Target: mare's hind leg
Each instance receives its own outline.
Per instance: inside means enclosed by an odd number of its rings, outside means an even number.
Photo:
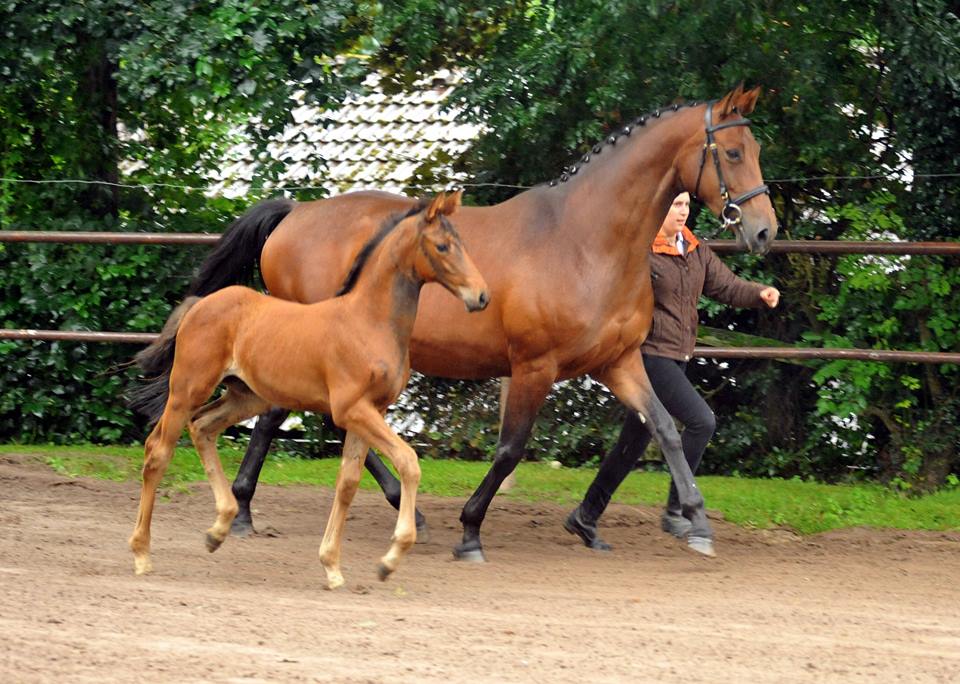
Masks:
[[[142,479],[141,495],[135,529],[128,542],[134,555],[136,575],[151,572],[153,566],[150,557],[150,529],[157,487],[171,459],[177,442],[187,421],[189,411],[179,399],[170,398],[160,419],[146,440]]]
[[[355,434],[363,441],[385,454],[393,464],[401,480],[401,498],[398,516],[391,547],[378,566],[378,574],[381,580],[385,580],[396,568],[399,562],[416,540],[416,527],[415,520],[416,494],[420,479],[420,468],[415,451],[394,433],[384,419],[382,414],[369,404],[358,404],[344,412],[343,420],[338,422],[350,432]]]
[[[215,401],[203,407],[194,414],[189,424],[191,437],[202,461],[216,501],[217,518],[207,532],[206,543],[208,551],[213,552],[218,548],[229,534],[231,524],[237,513],[238,505],[224,472],[216,448],[217,437],[227,428],[236,423],[259,414],[269,408],[269,404],[254,393],[242,382],[231,380],[224,395]]]
[[[344,581],[340,568],[342,533],[348,510],[358,488],[362,473],[363,458],[368,446],[353,433],[349,432],[345,435],[340,468],[337,477],[335,497],[319,551],[319,558],[325,570],[329,589],[335,589],[343,585]]]
[[[251,503],[266,456],[271,443],[278,433],[281,426],[291,412],[286,409],[275,407],[260,415],[252,432],[248,446],[232,486],[232,490],[239,507],[238,513],[232,524],[231,533],[237,536],[246,536],[254,532],[251,509]]]

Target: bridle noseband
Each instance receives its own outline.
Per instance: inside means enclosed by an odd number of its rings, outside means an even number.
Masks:
[[[707,103],[705,114],[705,131],[706,139],[703,147],[695,189],[693,194],[694,198],[698,198],[700,183],[706,160],[707,150],[711,152],[719,184],[720,196],[724,203],[721,213],[725,228],[737,229],[741,227],[742,211],[739,205],[760,194],[769,194],[769,187],[765,184],[759,186],[731,199],[722,172],[719,158],[718,147],[714,137],[716,131],[735,126],[750,126],[751,120],[744,118],[727,122],[717,125],[713,125],[712,109],[716,101],[711,101]]]

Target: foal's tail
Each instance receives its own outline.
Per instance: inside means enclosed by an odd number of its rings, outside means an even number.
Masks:
[[[166,405],[169,393],[169,381],[174,359],[177,333],[184,316],[202,298],[194,296],[190,296],[174,309],[156,340],[134,356],[134,360],[147,379],[128,393],[128,405],[148,417],[151,424],[156,422],[162,414]]]
[[[231,285],[248,285],[252,283],[254,270],[266,240],[277,226],[297,204],[289,199],[275,199],[259,203],[233,222],[222,235],[214,248],[201,265],[187,295],[204,296]]]

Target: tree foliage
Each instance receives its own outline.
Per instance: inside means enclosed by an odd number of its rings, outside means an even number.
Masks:
[[[245,126],[261,148],[290,118],[290,98],[296,88],[320,104],[339,101],[365,71],[357,60],[339,57],[354,51],[368,21],[351,2],[302,3],[294,0],[254,3],[232,0],[199,3],[165,0],[148,3],[113,0],[77,2],[4,0],[0,5],[0,137],[0,177],[12,180],[82,179],[93,183],[0,183],[0,219],[3,229],[213,231],[226,224],[247,205],[189,189],[208,185],[238,127]],[[0,315],[6,327],[155,331],[182,292],[203,252],[196,249],[46,245],[0,246]],[[1,342],[0,433],[7,438],[106,441],[139,439],[142,432],[120,398],[126,379],[112,372],[132,354],[129,346]],[[260,181],[275,177],[280,162],[261,155]]]
[[[676,100],[718,97],[741,79],[764,88],[753,131],[764,146],[763,165],[770,182],[783,236],[796,239],[956,239],[960,190],[958,157],[960,90],[960,24],[952,4],[942,1],[841,3],[818,1],[799,3],[715,0],[710,2],[601,3],[593,1],[505,3],[496,32],[461,32],[482,8],[464,2],[452,20],[424,24],[405,2],[385,12],[394,45],[417,46],[431,65],[466,67],[469,78],[457,95],[467,115],[488,125],[488,132],[460,163],[478,181],[532,184],[551,178],[604,134],[632,117]],[[947,418],[957,403],[956,368],[837,362],[820,367],[744,361],[729,364],[703,363],[692,370],[720,416],[720,429],[704,467],[727,471],[836,478],[867,472],[915,488],[943,482],[947,472],[958,469],[960,434]],[[955,330],[960,321],[956,282],[950,262],[921,257],[890,262],[868,258],[811,258],[795,255],[783,258],[735,257],[733,266],[745,276],[777,284],[785,295],[778,312],[737,312],[718,305],[705,305],[708,322],[790,342],[842,346],[957,351]],[[474,193],[481,202],[503,199],[513,190],[495,188]],[[382,67],[408,79],[410,64],[387,59]],[[716,222],[700,216],[699,231],[719,238]],[[450,18],[454,5],[439,4],[435,12]],[[460,50],[444,49],[451,40]]]
[[[463,69],[465,79],[454,95],[464,117],[484,124],[486,132],[457,164],[474,182],[529,185],[552,178],[604,134],[632,117],[673,101],[718,97],[741,80],[764,88],[752,129],[764,146],[762,162],[785,238],[957,240],[960,194],[960,24],[953,4],[944,0],[842,2],[753,0],[606,2],[595,0],[463,0],[301,3],[293,0],[136,3],[112,0],[79,3],[1,1],[0,171],[5,178],[65,178],[203,186],[240,125],[258,142],[260,181],[276,178],[279,162],[262,154],[267,140],[288,122],[292,90],[330,105],[356,86],[366,69],[377,69],[397,91],[441,67]],[[865,472],[906,488],[929,487],[958,471],[957,368],[842,362],[806,365],[740,361],[696,364],[690,370],[718,413],[720,428],[703,465],[706,469],[836,479]],[[785,297],[777,312],[737,311],[710,303],[703,317],[715,329],[751,332],[788,343],[956,351],[960,311],[955,261],[931,258],[791,257],[736,257],[729,262],[744,276],[778,284]],[[0,310],[7,326],[155,330],[199,258],[196,250],[20,246],[0,251],[4,279]],[[98,375],[130,351],[85,345],[0,344],[5,357],[0,435],[29,439],[130,439],[139,429],[118,405],[116,377]],[[220,226],[258,196],[235,202],[156,184],[144,189],[1,183],[0,214],[5,228],[194,230]],[[614,407],[596,408],[596,389],[570,382],[545,409],[537,428],[537,451],[574,463],[596,458],[617,428]],[[492,410],[496,389],[418,380],[434,399],[413,404],[428,417],[429,429],[456,435],[458,450],[488,454],[496,436]],[[473,189],[472,201],[501,201],[516,190],[492,185]],[[720,238],[716,222],[700,213],[697,230]]]

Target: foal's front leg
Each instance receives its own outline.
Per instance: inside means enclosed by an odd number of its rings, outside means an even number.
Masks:
[[[416,453],[412,448],[396,435],[386,422],[383,416],[373,405],[362,403],[345,410],[342,420],[343,426],[350,432],[356,433],[361,439],[384,454],[393,464],[401,481],[401,498],[398,516],[391,547],[378,566],[378,574],[381,580],[385,580],[396,568],[399,562],[416,540],[415,510],[417,489],[420,481],[420,469]]]
[[[354,433],[348,432],[344,440],[341,463],[336,484],[336,492],[327,525],[319,551],[320,561],[326,572],[329,590],[335,589],[345,584],[340,568],[342,533],[348,510],[358,488],[362,473],[363,458],[367,449],[367,444]]]

